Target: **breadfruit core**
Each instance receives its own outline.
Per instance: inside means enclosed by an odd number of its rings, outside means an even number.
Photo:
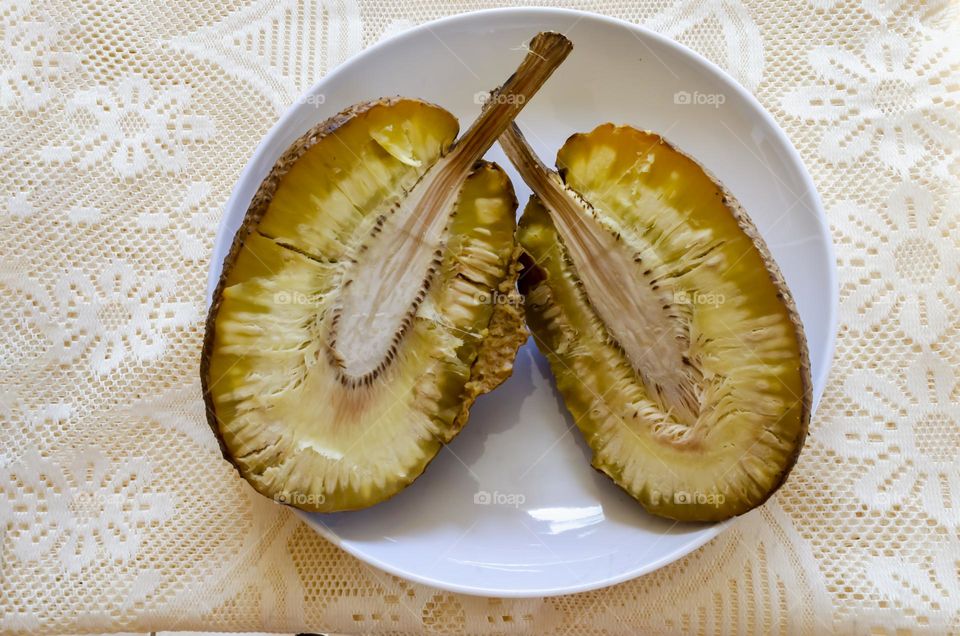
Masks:
[[[201,372],[209,418],[226,456],[260,493],[308,511],[337,511],[367,507],[395,494],[421,474],[433,457],[465,424],[473,401],[509,376],[516,350],[526,337],[515,281],[520,267],[514,238],[516,201],[508,176],[498,167],[478,160],[571,49],[565,37],[550,33],[537,35],[518,70],[500,90],[517,98],[490,106],[456,144],[458,121],[447,111],[419,100],[400,98],[358,104],[303,135],[281,158],[256,194],[228,258],[209,313]]]
[[[605,123],[589,133],[573,135],[557,153],[558,174],[543,166],[514,126],[500,138],[502,146],[534,192],[521,219],[517,235],[529,270],[520,279],[529,327],[548,360],[565,403],[593,451],[593,466],[609,476],[653,514],[681,520],[714,521],[741,514],[763,503],[783,483],[803,444],[810,413],[809,359],[800,322],[782,276],[756,230],[733,196],[698,164],[653,133]]]

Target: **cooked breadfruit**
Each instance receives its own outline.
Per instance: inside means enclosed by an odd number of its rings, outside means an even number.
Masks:
[[[787,287],[757,231],[732,195],[698,164],[653,133],[607,123],[586,134],[573,135],[557,154],[558,175],[541,164],[514,125],[501,138],[501,145],[534,192],[520,221],[518,235],[528,270],[520,278],[528,325],[548,360],[565,403],[594,453],[592,463],[654,514],[679,520],[716,521],[739,515],[761,504],[783,483],[803,444],[810,414],[809,362],[803,331]]]
[[[209,419],[226,456],[259,493],[312,512],[366,508],[393,495],[413,481],[465,424],[473,401],[509,376],[517,348],[527,338],[515,283],[519,270],[515,231],[516,198],[508,178],[499,167],[478,160],[571,49],[568,39],[546,32],[533,39],[526,59],[499,92],[513,97],[488,106],[467,133],[454,144],[459,124],[449,112],[419,100],[398,98],[358,104],[303,135],[281,158],[256,193],[227,260],[209,312],[201,372]]]

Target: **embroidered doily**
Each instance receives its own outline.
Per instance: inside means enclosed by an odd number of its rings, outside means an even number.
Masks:
[[[699,51],[732,73],[769,109],[800,151],[819,189],[833,229],[841,278],[841,326],[833,372],[797,468],[777,496],[706,547],[655,573],[602,591],[542,600],[502,600],[454,596],[372,570],[317,536],[289,512],[254,494],[221,457],[205,421],[197,380],[207,262],[222,207],[255,145],[297,95],[345,59],[385,36],[436,17],[480,7],[466,2],[275,0],[229,4],[3,0],[0,12],[0,396],[0,632],[64,633],[203,629],[404,633],[532,633],[841,632],[960,632],[960,36],[958,3],[893,0],[656,0],[588,2],[581,7],[647,25]]]

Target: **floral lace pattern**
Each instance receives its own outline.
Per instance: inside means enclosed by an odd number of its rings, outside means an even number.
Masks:
[[[68,107],[69,118],[80,123],[76,132],[77,142],[75,146],[47,146],[41,154],[54,163],[77,160],[80,167],[86,168],[106,160],[121,177],[129,178],[143,175],[150,166],[176,172],[187,167],[187,150],[189,142],[200,142],[209,139],[213,133],[211,121],[207,116],[189,115],[185,113],[190,104],[190,89],[182,85],[156,90],[143,78],[127,77],[108,88],[100,87],[79,93],[70,100]]]
[[[902,379],[879,374],[873,371],[859,370],[847,377],[847,389],[852,394],[873,396],[873,400],[854,417],[849,418],[834,430],[825,432],[821,437],[825,443],[850,460],[862,462],[869,468],[853,486],[854,493],[870,507],[883,511],[902,508],[907,500],[917,500],[929,518],[948,528],[960,528],[960,477],[956,464],[956,450],[960,445],[960,407],[954,397],[960,388],[950,366],[932,355],[916,359]]]
[[[819,83],[799,88],[784,97],[783,108],[791,115],[829,124],[820,144],[820,153],[828,162],[845,163],[861,158],[869,151],[875,151],[883,163],[905,175],[926,153],[930,144],[953,152],[960,148],[957,131],[960,126],[960,105],[952,81],[960,70],[960,51],[941,38],[914,44],[898,34],[881,32],[867,42],[861,55],[836,46],[817,47],[809,53],[809,62],[818,76]]]
[[[0,482],[0,522],[5,522],[11,530],[11,539],[14,555],[20,560],[36,560],[51,551],[56,551],[59,560],[68,571],[80,569],[103,553],[108,558],[126,561],[138,553],[142,534],[150,523],[166,520],[173,512],[172,497],[166,493],[154,493],[147,490],[152,480],[149,463],[135,458],[124,466],[113,466],[99,451],[89,450],[75,454],[66,470],[40,456],[35,450],[28,450],[20,460],[4,470],[6,478]]]
[[[952,317],[960,312],[960,235],[954,222],[944,210],[956,207],[958,202],[937,202],[933,193],[910,183],[898,185],[881,208],[871,209],[846,201],[838,203],[832,214],[835,235],[850,246],[841,257],[845,265],[841,271],[842,316],[847,327],[854,330],[864,330],[882,325],[892,316],[911,339],[926,345],[938,340],[949,326]],[[887,255],[882,259],[873,258],[880,253]]]
[[[719,24],[721,37],[715,42],[709,42],[716,47],[716,54],[721,55],[725,68],[746,87],[753,89],[761,82],[764,69],[764,56],[762,36],[750,13],[743,4],[734,0],[680,0],[662,12],[657,14],[644,25],[651,29],[682,41],[684,36],[693,33],[711,23]]]
[[[74,70],[78,62],[77,55],[59,49],[61,38],[57,27],[34,15],[33,8],[29,2],[19,0],[10,4],[0,15],[0,31],[2,39],[2,53],[0,57],[0,107],[16,107],[31,111],[37,110],[59,95],[57,84],[64,74]]]
[[[777,496],[705,547],[654,573],[598,592],[546,599],[490,599],[449,594],[387,575],[352,558],[245,485],[222,457],[207,424],[197,379],[208,257],[222,208],[247,158],[281,111],[333,67],[385,36],[465,8],[439,0],[404,5],[376,0],[242,0],[224,7],[193,3],[179,11],[159,4],[0,0],[0,333],[0,632],[12,634],[214,629],[372,633],[821,633],[960,632],[960,228],[960,3],[895,0],[706,0],[615,0],[594,9],[655,29],[705,54],[751,90],[791,137],[815,180],[832,228],[840,276],[841,325],[833,371],[799,463]]]
[[[165,349],[165,331],[188,325],[196,316],[195,308],[191,304],[168,301],[176,278],[169,272],[160,272],[138,277],[129,264],[118,261],[110,264],[94,279],[78,271],[69,271],[55,285],[56,310],[60,327],[69,335],[56,344],[61,347],[56,356],[62,360],[72,360],[89,350],[89,364],[94,372],[107,373],[117,368],[126,356],[130,356],[140,361],[156,360]]]

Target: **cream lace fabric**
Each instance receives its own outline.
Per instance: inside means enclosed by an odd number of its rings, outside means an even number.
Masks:
[[[197,379],[207,261],[221,209],[255,145],[289,103],[331,68],[386,35],[443,15],[478,8],[474,3],[331,0],[260,0],[241,4],[4,0],[0,7],[0,523],[0,632],[148,631],[157,629],[282,630],[393,633],[515,633],[846,632],[960,632],[960,35],[960,5],[899,0],[617,0],[581,6],[650,26],[698,50],[734,74],[770,110],[800,150],[819,188],[834,231],[841,278],[841,326],[834,369],[798,468],[776,498],[699,551],[649,576],[599,592],[542,600],[485,600],[440,592],[374,571],[321,539],[288,512],[253,493],[221,458],[204,420]]]

